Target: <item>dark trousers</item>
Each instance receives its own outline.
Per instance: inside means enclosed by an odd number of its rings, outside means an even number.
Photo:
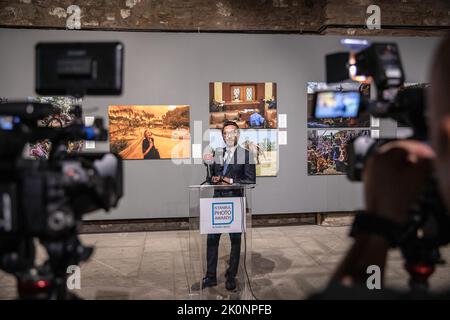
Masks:
[[[217,267],[218,257],[218,250],[221,234],[207,234],[207,271],[206,276],[212,278],[216,278]],[[229,233],[231,244],[230,257],[229,262],[229,266],[226,272],[226,278],[233,278],[236,276],[238,269],[240,256],[241,242],[241,233]]]

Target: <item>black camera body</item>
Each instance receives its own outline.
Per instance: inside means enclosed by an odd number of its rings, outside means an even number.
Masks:
[[[379,90],[382,90],[390,88],[397,88],[403,84],[405,79],[404,73],[398,48],[395,43],[374,43],[367,48],[359,52],[354,55],[354,76],[361,76],[372,77],[374,83]],[[352,72],[352,66],[350,66],[350,72]]]
[[[0,268],[15,275],[18,281],[19,298],[34,299],[67,299],[76,298],[66,288],[67,267],[89,259],[94,249],[82,245],[77,235],[83,215],[102,209],[108,211],[117,206],[123,194],[123,176],[122,159],[113,153],[69,152],[68,142],[84,140],[107,141],[108,132],[103,125],[103,119],[97,117],[92,125],[88,126],[83,123],[81,106],[73,106],[70,112],[71,122],[66,126],[51,128],[42,126],[42,120],[58,112],[58,108],[50,103],[42,103],[25,101],[11,102],[6,100],[0,103]],[[36,91],[41,94],[52,95],[72,95],[78,98],[87,95],[119,95],[122,91],[123,45],[117,42],[109,43],[41,43],[36,46]],[[31,159],[23,154],[27,144],[42,141],[49,141],[51,148],[47,159]],[[41,266],[35,266],[35,240],[39,240],[48,253],[48,260]]]
[[[80,139],[102,141],[106,141],[108,135],[101,119],[96,119],[92,126],[87,127],[82,123],[80,108],[74,107],[77,116],[70,125],[62,128],[47,128],[38,125],[38,120],[55,112],[55,107],[47,103],[7,102],[0,105],[0,118],[8,119],[10,123],[0,129],[0,268],[16,275],[19,282],[30,277],[29,271],[34,267],[34,239],[38,239],[46,248],[50,258],[44,269],[43,277],[57,280],[58,286],[53,288],[43,288],[47,293],[46,298],[66,299],[66,293],[61,284],[64,277],[64,266],[75,264],[87,260],[93,251],[93,248],[83,246],[79,241],[77,236],[83,215],[101,209],[108,211],[118,205],[119,200],[123,195],[123,176],[122,161],[117,155],[110,153],[68,153],[67,142]],[[48,160],[32,160],[22,155],[26,145],[44,139],[48,139],[52,145]],[[20,293],[21,297],[33,297],[28,290]]]
[[[326,56],[328,80],[343,81],[350,78],[357,81],[370,81],[376,87],[376,99],[361,102],[359,112],[366,112],[375,117],[393,119],[413,129],[412,139],[428,142],[428,131],[426,119],[426,103],[425,94],[426,86],[422,85],[406,86],[404,82],[405,78],[398,48],[395,43],[374,43],[358,52],[346,54],[340,53]],[[409,221],[403,232],[399,237],[399,246],[405,260],[405,268],[410,274],[410,288],[422,290],[428,287],[427,280],[434,270],[436,264],[444,263],[440,256],[439,247],[450,243],[450,217],[439,193],[435,177],[431,174],[425,181],[420,197],[409,210]],[[348,165],[347,177],[352,181],[361,181],[366,161],[380,146],[396,139],[374,139],[367,137],[357,137],[347,147]],[[339,62],[337,66],[331,62]]]
[[[18,161],[15,170],[15,174],[8,174],[0,171],[2,175],[0,186],[0,240],[2,235],[23,235],[48,239],[55,239],[64,235],[76,227],[76,223],[81,219],[82,215],[99,209],[108,210],[116,206],[123,193],[122,186],[122,167],[120,159],[115,154],[87,154],[69,157],[53,162],[26,159]],[[106,164],[113,167],[112,173],[104,175],[97,168]]]
[[[69,154],[65,149],[66,141],[83,139],[94,140],[107,140],[107,132],[103,126],[102,119],[97,119],[93,126],[85,127],[81,120],[81,113],[77,109],[78,116],[69,126],[62,128],[44,128],[38,126],[38,120],[54,112],[55,108],[49,104],[21,102],[0,103],[0,117],[11,119],[11,127],[0,129],[0,199],[0,235],[13,234],[42,237],[53,237],[73,228],[83,214],[99,209],[109,210],[116,205],[123,194],[122,177],[122,163],[116,155],[108,153],[89,153]],[[26,159],[21,156],[26,143],[37,141],[45,137],[52,142],[52,151],[47,161]]]
[[[350,80],[369,82],[376,89],[376,99],[368,99],[361,95],[358,109],[353,117],[366,113],[378,118],[390,118],[413,129],[413,134],[412,138],[424,141],[428,139],[425,112],[425,95],[426,87],[422,85],[415,85],[409,86],[405,85],[405,75],[401,60],[399,49],[395,43],[373,43],[358,52],[342,52],[326,55],[327,82],[337,82]],[[360,181],[365,160],[371,152],[384,143],[391,140],[378,140],[365,137],[358,137],[348,145],[348,153],[349,157],[347,177],[352,181]]]

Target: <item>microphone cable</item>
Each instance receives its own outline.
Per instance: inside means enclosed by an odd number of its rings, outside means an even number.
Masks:
[[[246,233],[244,221],[246,220],[245,218],[247,214],[243,199],[246,199],[245,195],[246,195],[245,187],[244,189],[243,187],[244,193],[244,197],[241,197],[240,204],[241,202],[241,213],[243,213],[243,215],[241,218],[241,230],[243,231],[244,237],[244,264],[243,262],[244,268],[245,278],[247,279],[248,287],[249,285],[250,292],[254,300],[259,300],[258,299],[254,293],[252,286],[251,281],[249,277],[246,263],[247,255],[247,244]]]

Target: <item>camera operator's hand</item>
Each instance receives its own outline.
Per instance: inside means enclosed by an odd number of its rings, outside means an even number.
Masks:
[[[399,140],[390,142],[380,147],[377,152],[370,156],[363,174],[363,179],[365,186],[366,209],[370,213],[379,215],[392,221],[400,224],[405,222],[409,210],[414,202],[420,194],[425,179],[430,172],[431,166],[431,161],[435,156],[433,151],[430,146],[418,141],[408,140]]]

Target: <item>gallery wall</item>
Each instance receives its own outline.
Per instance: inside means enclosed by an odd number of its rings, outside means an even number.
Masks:
[[[203,130],[207,130],[209,121],[209,82],[277,82],[277,106],[279,114],[287,114],[287,130],[287,145],[279,145],[278,173],[276,177],[258,177],[253,199],[254,214],[351,211],[360,208],[363,202],[362,184],[348,182],[345,176],[307,176],[307,98],[306,83],[312,81],[324,81],[325,68],[324,57],[326,53],[344,50],[338,41],[343,37],[327,36],[274,35],[237,34],[147,33],[0,29],[0,97],[22,98],[34,95],[34,45],[39,41],[96,41],[119,40],[125,44],[124,93],[119,97],[85,97],[83,107],[85,115],[102,116],[107,121],[108,105],[190,105],[191,129],[192,138],[204,136],[202,132],[194,132],[193,121],[203,121]],[[87,216],[86,219],[123,219],[181,217],[188,215],[188,198],[187,185],[202,183],[205,175],[205,167],[200,164],[177,165],[168,160],[125,161],[125,195],[118,208],[107,214],[100,212]],[[408,82],[426,82],[429,63],[438,38],[405,37],[401,38],[373,38],[370,40],[398,42]],[[380,136],[392,136],[396,135],[396,123],[383,119],[380,123]],[[106,151],[110,148],[108,143],[96,143],[97,150]]]

